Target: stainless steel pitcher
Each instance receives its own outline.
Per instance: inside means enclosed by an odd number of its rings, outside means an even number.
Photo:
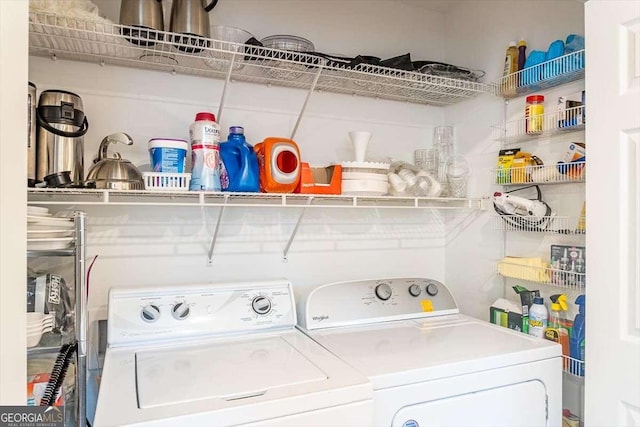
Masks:
[[[37,136],[37,181],[43,181],[46,176],[57,173],[66,171],[70,172],[71,180],[73,184],[82,184],[84,175],[84,136],[88,129],[88,121],[84,114],[82,100],[77,94],[60,90],[45,90],[40,95],[36,115],[38,127]]]
[[[216,6],[218,0],[211,0],[210,4],[207,0],[173,0],[171,11],[170,32],[181,34],[175,40],[177,48],[188,53],[193,53],[201,51],[201,47],[208,47],[208,42],[199,38],[209,38],[210,34],[208,13]]]
[[[127,28],[122,29],[123,36],[129,41],[134,44],[144,46],[151,46],[164,37],[156,31],[164,31],[164,20],[163,15],[162,0],[122,0],[121,4],[119,21],[121,25],[136,27],[135,29]]]

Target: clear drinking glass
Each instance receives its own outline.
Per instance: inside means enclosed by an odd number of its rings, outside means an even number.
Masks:
[[[446,172],[446,162],[449,157],[453,155],[453,126],[438,126],[434,128],[433,141],[433,147],[436,152],[437,176],[438,181],[442,184],[443,188],[442,196],[447,196],[449,192],[448,189],[448,182]]]
[[[448,158],[446,164],[446,176],[449,187],[449,197],[463,198],[467,197],[467,185],[471,170],[470,165],[466,157],[459,155],[453,155]]]

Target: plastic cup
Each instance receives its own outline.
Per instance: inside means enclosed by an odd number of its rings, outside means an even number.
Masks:
[[[355,155],[355,162],[365,162],[365,156],[368,144],[372,135],[371,132],[363,131],[350,131],[349,134],[353,147]]]

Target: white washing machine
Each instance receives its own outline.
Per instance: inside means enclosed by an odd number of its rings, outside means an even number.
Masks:
[[[374,386],[374,426],[402,427],[453,426],[529,427],[561,425],[562,377],[561,346],[460,314],[453,296],[443,284],[433,280],[418,278],[387,279],[335,283],[319,287],[312,291],[305,300],[300,299],[298,310],[301,330],[369,378]]]
[[[283,280],[240,284],[120,289],[112,289],[109,295],[108,320],[108,342],[94,422],[95,427],[122,426],[372,426],[372,385],[364,376],[295,328],[296,316],[291,284]]]

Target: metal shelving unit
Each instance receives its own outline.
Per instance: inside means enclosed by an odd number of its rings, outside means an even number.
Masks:
[[[75,365],[75,379],[74,394],[66,403],[73,406],[74,426],[86,427],[86,406],[87,330],[87,313],[86,304],[87,298],[85,268],[86,251],[85,236],[85,214],[77,210],[69,220],[74,223],[74,242],[71,248],[56,250],[28,250],[26,255],[30,258],[49,257],[65,257],[74,256],[74,312],[75,316],[74,329],[74,335],[45,333],[37,346],[27,349],[27,357],[43,355],[56,355],[64,344],[77,342],[77,350],[73,361]]]
[[[102,65],[107,64],[231,80],[330,92],[432,105],[450,105],[485,93],[496,94],[494,85],[465,80],[460,80],[366,64],[361,64],[352,68],[316,55],[261,47],[199,37],[189,37],[168,32],[143,30],[106,22],[97,22],[41,13],[30,13],[29,42],[31,55],[90,62]],[[135,34],[126,37],[122,34]]]

